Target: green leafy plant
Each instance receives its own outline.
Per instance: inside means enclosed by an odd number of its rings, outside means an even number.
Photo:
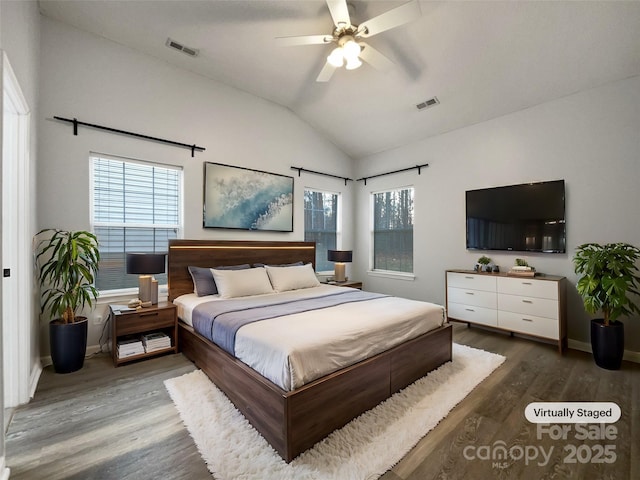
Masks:
[[[578,293],[582,296],[585,310],[593,315],[602,310],[604,317],[604,324],[607,326],[621,316],[626,316],[636,313],[640,313],[640,308],[629,294],[639,296],[640,277],[636,263],[640,257],[640,249],[627,243],[611,243],[603,245],[595,243],[587,243],[577,247],[575,255],[573,260],[576,274],[582,275],[577,284]]]
[[[520,258],[516,258],[515,261],[515,265],[517,266],[521,266],[525,267],[529,266],[528,262],[525,260]]]
[[[488,257],[483,255],[483,256],[480,257],[477,262],[478,263],[485,266],[490,264],[491,263],[491,259]]]
[[[94,234],[84,231],[73,232],[53,229],[43,229],[35,237],[47,236],[37,244],[36,264],[39,269],[39,276],[42,293],[41,312],[49,311],[53,317],[59,318],[62,323],[74,323],[78,312],[86,306],[92,307],[94,302],[97,298],[98,292],[94,285],[94,275],[97,271],[100,258],[97,239]]]

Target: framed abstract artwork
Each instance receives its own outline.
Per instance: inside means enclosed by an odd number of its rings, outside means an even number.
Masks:
[[[217,228],[288,232],[293,232],[293,195],[294,181],[293,177],[240,167],[210,162],[204,162],[204,195],[203,228]]]

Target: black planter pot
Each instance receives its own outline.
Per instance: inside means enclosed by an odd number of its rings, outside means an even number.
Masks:
[[[616,370],[620,369],[622,360],[624,353],[624,324],[619,321],[610,322],[609,326],[604,326],[604,320],[600,319],[595,319],[591,321],[591,342],[594,359],[597,365],[602,368],[610,370]]]
[[[81,369],[83,365],[86,352],[88,324],[87,318],[76,318],[76,322],[66,324],[60,323],[56,320],[49,322],[50,351],[55,373],[70,373]]]

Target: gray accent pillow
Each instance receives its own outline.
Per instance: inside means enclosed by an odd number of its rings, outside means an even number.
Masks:
[[[217,294],[218,292],[212,273],[210,268],[203,267],[189,266],[188,269],[192,278],[194,286],[194,292],[198,297]],[[213,267],[219,270],[239,270],[252,268],[249,264],[240,264],[242,265],[222,266]]]

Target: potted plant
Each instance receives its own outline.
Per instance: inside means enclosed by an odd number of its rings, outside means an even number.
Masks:
[[[481,270],[487,271],[488,267],[488,266],[491,262],[491,259],[484,255],[479,258],[477,262],[480,267],[479,267],[478,271],[483,271]]]
[[[602,312],[603,318],[591,319],[591,344],[596,364],[602,368],[615,370],[620,368],[624,351],[624,324],[617,319],[621,316],[627,316],[640,312],[640,308],[633,297],[639,294],[640,279],[636,263],[640,257],[640,249],[625,243],[611,243],[603,245],[592,242],[578,246],[573,260],[576,273],[581,276],[577,284],[578,293],[582,296],[585,310],[592,314]]]
[[[86,307],[92,307],[99,293],[94,285],[94,275],[97,270],[100,257],[97,239],[94,234],[84,231],[68,231],[52,229],[46,229],[39,232],[36,237],[45,236],[37,245],[36,265],[37,264],[42,296],[41,309],[42,313],[49,312],[53,318],[49,323],[50,349],[54,368],[57,373],[69,373],[82,368],[86,351],[88,318],[77,315]]]

